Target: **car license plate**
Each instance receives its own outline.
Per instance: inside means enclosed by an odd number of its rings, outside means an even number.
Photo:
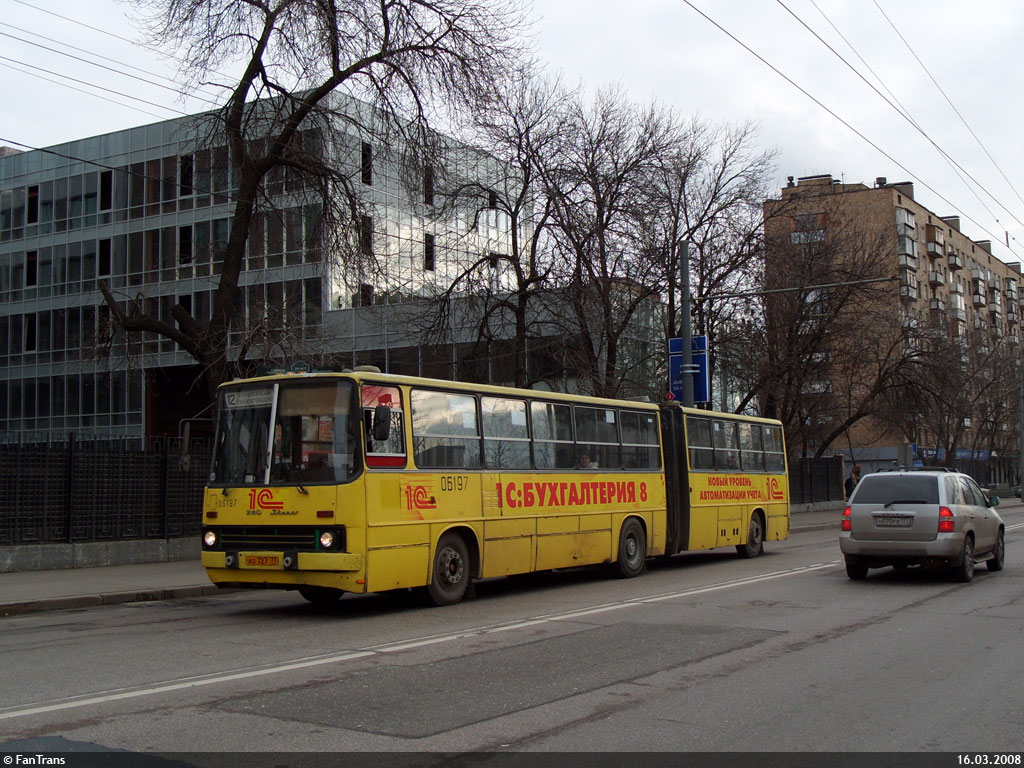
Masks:
[[[881,527],[910,527],[912,523],[912,516],[885,516],[876,518],[876,526]]]
[[[253,554],[251,555],[244,555],[244,565],[248,568],[276,568],[280,567],[280,556],[276,555],[261,555]]]

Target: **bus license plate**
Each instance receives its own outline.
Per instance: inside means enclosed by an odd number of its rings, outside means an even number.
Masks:
[[[876,518],[876,525],[879,527],[910,527],[913,519],[909,516],[889,516]]]
[[[280,557],[277,555],[244,555],[244,566],[250,568],[275,568],[280,567]]]

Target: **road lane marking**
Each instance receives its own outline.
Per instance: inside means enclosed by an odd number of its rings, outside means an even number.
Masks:
[[[247,679],[363,658],[488,634],[509,631],[559,621],[569,621],[583,617],[650,603],[728,589],[780,578],[807,573],[837,565],[840,561],[807,566],[656,595],[634,598],[546,615],[499,625],[490,625],[438,635],[401,641],[358,650],[304,658],[268,666],[225,673],[213,673],[131,689],[116,689],[94,694],[84,694],[63,700],[4,708],[0,708],[0,720],[44,714],[69,709],[96,705]]]
[[[171,682],[145,688],[92,695],[77,700],[35,705],[23,708],[0,711],[0,720],[46,713],[67,709],[153,695],[237,680],[239,680],[355,659],[375,655],[375,651],[356,651],[337,654],[317,659],[286,663],[264,668],[224,674],[215,674],[211,677],[186,679],[178,682]]]

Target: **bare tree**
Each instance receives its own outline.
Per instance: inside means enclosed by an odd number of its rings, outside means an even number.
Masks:
[[[759,343],[750,348],[754,358],[747,363],[747,400],[758,399],[763,414],[781,419],[786,427],[790,455],[823,455],[835,441],[865,419],[884,412],[887,402],[899,400],[918,380],[920,362],[925,354],[901,315],[897,284],[888,277],[893,273],[890,239],[863,231],[839,215],[813,214],[803,221],[791,217],[783,204],[773,211],[775,225],[792,220],[793,228],[773,226],[765,247],[764,322],[757,327]]]
[[[725,361],[735,356],[735,347],[748,344],[746,330],[749,323],[748,299],[725,297],[753,289],[758,284],[759,258],[763,228],[762,205],[767,196],[775,152],[756,147],[756,128],[750,123],[737,126],[716,126],[694,118],[684,127],[677,149],[658,159],[652,174],[649,207],[652,226],[658,234],[667,303],[667,335],[678,336],[681,332],[680,304],[681,296],[680,276],[685,243],[689,264],[692,322],[694,332],[708,335],[711,374]],[[729,393],[722,392],[723,402]]]
[[[356,0],[147,0],[142,11],[154,44],[183,55],[182,75],[186,91],[205,84],[224,88],[226,101],[199,130],[205,140],[225,145],[232,178],[230,232],[219,255],[222,259],[209,321],[197,317],[181,304],[174,305],[172,318],[123,307],[105,285],[101,290],[116,322],[127,332],[149,331],[174,341],[206,368],[211,387],[228,377],[234,364],[229,353],[229,333],[240,312],[239,278],[244,263],[247,239],[261,208],[269,208],[275,187],[290,176],[302,179],[298,186],[312,192],[321,205],[323,245],[332,256],[360,254],[355,229],[360,203],[348,170],[338,166],[330,146],[339,120],[352,131],[392,144],[399,138],[412,153],[423,154],[436,140],[428,126],[442,118],[452,122],[460,107],[484,103],[522,63],[525,49],[518,35],[525,29],[520,4],[503,0],[425,0],[413,3],[378,3]],[[241,74],[227,77],[218,70],[232,68],[240,61]]]
[[[1016,449],[1017,393],[1016,375],[1005,375],[1017,366],[1017,353],[1013,345],[1000,339],[990,339],[986,328],[975,329],[971,335],[949,337],[944,323],[931,338],[931,343],[915,387],[918,399],[909,425],[914,439],[926,455],[953,462],[961,449],[968,449],[973,457],[993,448],[1004,451]]]
[[[528,388],[543,372],[530,370],[528,355],[530,342],[543,343],[543,306],[551,304],[550,279],[554,256],[548,231],[552,201],[540,192],[541,162],[557,139],[567,96],[557,83],[529,77],[513,85],[490,106],[477,112],[472,126],[471,145],[462,149],[463,161],[451,163],[442,191],[445,203],[440,215],[455,220],[465,219],[465,240],[480,249],[477,255],[452,274],[420,316],[423,336],[438,342],[450,339],[456,326],[473,325],[476,342],[491,353],[503,346],[511,344],[511,361],[500,361],[500,369],[510,372],[512,383]],[[480,244],[480,230],[498,232],[495,243]]]
[[[661,269],[651,230],[645,223],[646,190],[656,159],[674,150],[680,134],[673,114],[654,105],[639,110],[618,91],[600,91],[589,109],[579,98],[571,99],[554,152],[544,158],[542,175],[545,194],[551,202],[553,233],[564,258],[558,261],[557,283],[561,287],[575,326],[565,347],[580,385],[597,395],[615,396],[623,386],[621,344],[643,316],[644,308],[662,297]]]

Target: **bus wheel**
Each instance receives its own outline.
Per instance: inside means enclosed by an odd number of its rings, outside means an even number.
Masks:
[[[343,595],[342,591],[335,589],[325,587],[311,586],[299,587],[299,594],[305,599],[315,606],[321,607],[331,605],[338,601]]]
[[[631,578],[637,576],[643,572],[646,561],[646,537],[643,527],[637,518],[628,518],[621,528],[617,559],[612,568],[613,575],[620,578]]]
[[[746,544],[736,545],[736,550],[741,557],[748,558],[753,558],[758,556],[763,553],[764,533],[764,521],[760,511],[755,511],[751,516]]]
[[[469,551],[462,537],[454,533],[445,533],[438,542],[432,569],[432,578],[427,590],[431,602],[438,606],[443,606],[458,603],[465,595],[471,579]]]

